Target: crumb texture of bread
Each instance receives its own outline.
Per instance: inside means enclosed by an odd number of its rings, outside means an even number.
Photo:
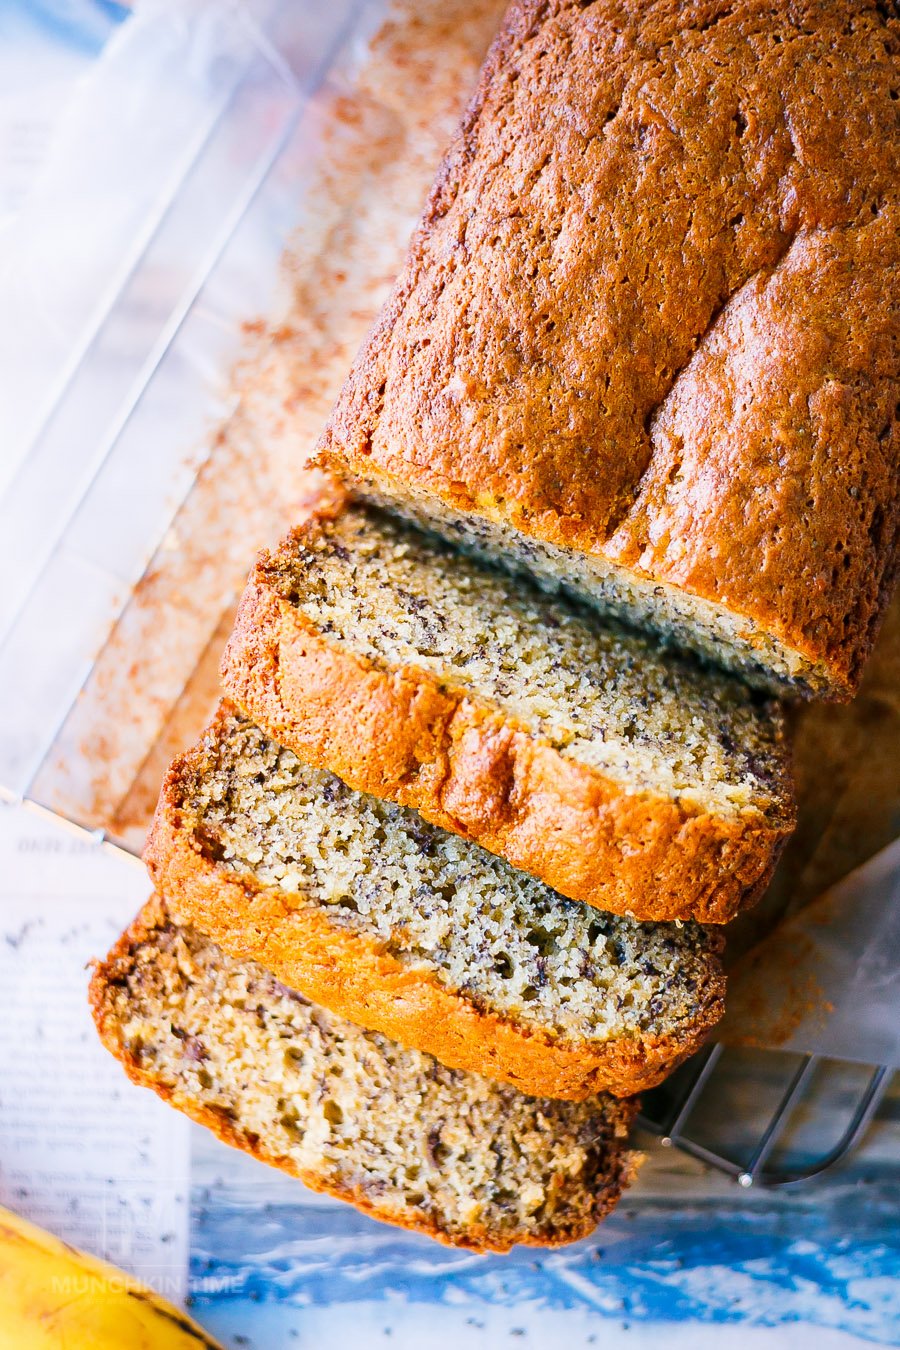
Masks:
[[[632,1166],[625,1144],[635,1105],[605,1096],[578,1103],[533,1099],[479,1076],[447,1069],[427,1055],[398,1046],[377,1033],[364,1031],[299,997],[254,962],[235,962],[206,938],[172,924],[159,900],[152,901],[92,977],[91,1000],[100,1035],[134,1080],[148,1086],[231,1143],[384,1220],[424,1232],[444,1242],[480,1250],[505,1251],[515,1243],[555,1246],[587,1235],[616,1202]]]
[[[192,923],[236,956],[256,958],[286,983],[345,1016],[435,1054],[455,1067],[476,1068],[539,1095],[583,1097],[602,1087],[625,1095],[651,1084],[700,1043],[722,1012],[723,980],[717,957],[719,941],[696,924],[641,924],[568,900],[484,850],[423,820],[409,809],[352,790],[333,774],[309,767],[226,706],[195,749],[175,762],[165,785],[146,855],[153,876],[179,921]]]
[[[783,744],[783,719],[773,702],[754,699],[738,681],[703,670],[660,648],[656,642],[614,625],[602,625],[583,609],[548,596],[501,571],[454,554],[423,533],[404,528],[382,513],[350,508],[322,529],[308,529],[294,548],[276,556],[271,569],[272,585],[318,630],[355,653],[391,668],[420,667],[501,709],[534,737],[546,739],[562,756],[602,772],[632,792],[676,797],[706,810],[736,814],[748,808],[778,818],[789,798]]]
[[[868,0],[640,0],[625,7],[617,0],[516,0],[486,61],[475,95],[438,175],[397,284],[349,377],[320,444],[320,461],[382,501],[620,613],[627,613],[763,683],[840,699],[853,693],[897,573],[900,442],[900,18],[894,5]]]
[[[441,540],[358,504],[310,520],[259,564],[249,586],[222,667],[228,695],[268,733],[315,765],[333,770],[354,787],[413,807],[430,820],[481,844],[571,898],[641,919],[726,921],[759,894],[794,823],[793,787],[784,713],[778,702],[754,694],[740,681],[678,656],[645,636],[599,620],[596,613],[451,549]]]

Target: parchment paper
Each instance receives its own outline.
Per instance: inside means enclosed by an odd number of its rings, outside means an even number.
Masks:
[[[719,1031],[723,1040],[833,1055],[873,1063],[900,1063],[900,689],[900,598],[895,596],[857,698],[848,705],[811,705],[797,713],[795,756],[800,818],[769,891],[758,908],[734,925],[729,944],[731,963],[727,1016]]]

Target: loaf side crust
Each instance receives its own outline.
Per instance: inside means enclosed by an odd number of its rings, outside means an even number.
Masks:
[[[328,640],[297,609],[267,586],[265,554],[248,584],[221,667],[226,693],[265,733],[315,767],[329,769],[355,789],[414,808],[429,821],[473,841],[570,898],[643,921],[693,920],[722,924],[760,897],[795,822],[791,792],[769,818],[756,808],[726,815],[661,795],[628,793],[608,775],[571,759],[503,714],[418,667],[387,669]]]
[[[593,1045],[580,1039],[555,1037],[542,1028],[527,1028],[479,1007],[463,993],[446,988],[429,970],[402,964],[373,939],[335,927],[321,911],[305,906],[301,897],[234,874],[205,855],[203,841],[184,826],[180,809],[187,756],[175,760],[165,779],[144,857],[155,886],[164,893],[174,921],[196,928],[237,959],[253,959],[292,989],[365,1029],[380,1031],[402,1044],[427,1052],[449,1067],[471,1071],[509,1084],[530,1096],[582,1100],[602,1090],[624,1097],[650,1089],[700,1046],[723,1015],[725,980],[717,959],[711,957],[709,979],[696,1017],[682,1035],[642,1036]]]
[[[900,20],[893,7],[866,0],[804,0],[776,7],[770,0],[593,0],[516,0],[484,65],[474,98],[439,173],[393,294],[355,364],[320,444],[321,462],[383,499],[415,504],[439,528],[468,519],[516,531],[534,548],[539,570],[553,570],[542,548],[572,559],[603,563],[605,602],[626,612],[641,587],[645,620],[666,630],[672,591],[698,601],[695,629],[683,610],[674,623],[683,642],[708,654],[716,642],[756,680],[760,663],[801,692],[846,699],[854,692],[896,578],[900,514],[900,138],[895,97],[900,75]],[[740,620],[739,641],[720,615]]]
[[[362,1189],[349,1189],[325,1174],[298,1167],[291,1158],[271,1154],[259,1138],[239,1128],[226,1112],[206,1107],[160,1081],[123,1045],[120,1029],[109,1004],[109,988],[125,979],[133,966],[135,952],[152,939],[155,930],[167,921],[167,910],[160,897],[154,896],[117,941],[104,960],[94,964],[89,987],[89,1002],[101,1042],[122,1065],[131,1082],[151,1089],[162,1099],[211,1132],[223,1142],[299,1179],[309,1189],[343,1200],[371,1217],[430,1237],[443,1244],[483,1252],[505,1253],[513,1246],[558,1247],[584,1238],[614,1209],[623,1189],[628,1185],[638,1164],[638,1156],[623,1149],[611,1156],[606,1170],[597,1174],[593,1182],[595,1201],[592,1217],[581,1228],[563,1232],[556,1228],[541,1236],[525,1232],[503,1239],[483,1224],[474,1224],[466,1235],[455,1231],[452,1235],[421,1213],[379,1207],[376,1199]],[[618,1127],[624,1137],[639,1108],[636,1100],[621,1101]]]

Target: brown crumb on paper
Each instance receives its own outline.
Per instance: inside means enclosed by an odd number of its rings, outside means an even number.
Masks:
[[[719,1038],[728,1044],[761,1048],[779,1047],[787,1043],[801,1024],[809,1019],[811,1023],[824,1025],[832,1008],[821,986],[808,967],[814,963],[815,946],[806,935],[791,932],[777,945],[767,944],[755,949],[738,964],[731,981],[726,1015],[718,1031]]]
[[[304,120],[321,138],[311,170],[309,130],[290,151],[307,178],[304,215],[282,261],[287,304],[272,320],[250,316],[243,325],[244,353],[233,375],[233,413],[211,434],[209,455],[113,630],[34,785],[34,796],[53,809],[136,850],[144,834],[165,762],[176,749],[193,739],[215,702],[218,658],[230,627],[231,611],[258,549],[275,542],[303,511],[318,485],[304,466],[358,346],[371,325],[402,259],[410,229],[428,190],[437,164],[468,97],[485,51],[505,7],[501,0],[400,0],[353,69],[331,74]]]

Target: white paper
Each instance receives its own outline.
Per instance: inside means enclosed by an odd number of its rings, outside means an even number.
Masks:
[[[0,1024],[0,1204],[22,1214],[75,1245],[115,1262],[178,1302],[184,1296],[187,1276],[189,1123],[150,1093],[130,1084],[119,1065],[100,1044],[87,1006],[88,960],[104,955],[147,895],[147,882],[140,870],[107,855],[87,837],[79,837],[20,808],[0,807],[0,986],[4,1005]]]

